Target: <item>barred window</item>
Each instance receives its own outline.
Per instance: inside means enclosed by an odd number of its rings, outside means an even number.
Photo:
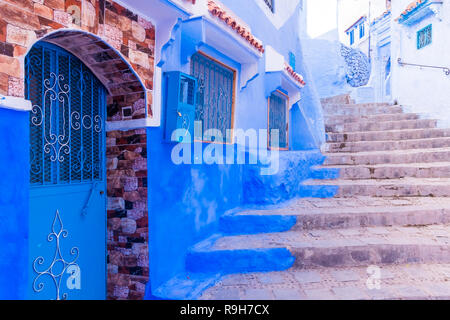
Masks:
[[[270,149],[288,150],[288,107],[289,109],[288,100],[288,96],[280,91],[276,91],[269,97],[268,108],[269,108],[268,115],[268,128],[269,132],[268,139],[269,137],[268,145]],[[275,134],[278,132],[279,140],[278,146],[273,143],[277,141],[272,142],[272,138],[276,138]]]
[[[432,42],[432,26],[431,24],[422,29],[417,32],[417,49],[420,49],[425,47],[431,44]]]
[[[202,121],[203,129],[203,133],[211,129],[217,129],[222,133],[223,139],[229,142],[232,141],[233,118],[234,98],[235,71],[221,63],[201,53],[195,53],[191,59],[191,75],[198,80],[196,100],[195,121]]]

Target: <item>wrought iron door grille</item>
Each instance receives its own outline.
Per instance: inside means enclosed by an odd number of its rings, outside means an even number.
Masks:
[[[283,94],[278,92],[274,92],[269,98],[269,127],[268,125],[269,133],[269,147],[271,148],[288,149],[288,101],[287,97]],[[272,145],[272,130],[279,130],[279,147]]]
[[[211,129],[215,129],[219,130],[227,141],[231,141],[231,133],[233,117],[233,101],[234,71],[211,59],[199,53],[192,55],[191,64],[191,75],[198,79],[195,120],[203,122],[203,133]]]
[[[102,180],[104,175],[103,171],[104,151],[104,125],[106,102],[106,90],[96,77],[92,73],[79,59],[56,46],[48,44],[38,44],[32,48],[25,61],[27,75],[25,86],[25,97],[31,101],[33,106],[30,115],[30,184],[38,185],[69,184]]]

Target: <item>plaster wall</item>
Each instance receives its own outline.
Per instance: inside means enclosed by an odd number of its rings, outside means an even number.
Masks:
[[[411,1],[407,0],[392,1],[392,51],[393,71],[392,86],[393,100],[408,107],[409,111],[421,114],[425,118],[439,119],[439,127],[450,127],[450,115],[448,111],[450,104],[450,76],[445,75],[443,71],[438,69],[422,68],[407,66],[402,67],[397,63],[397,59],[401,58],[403,62],[428,65],[450,67],[450,32],[450,1],[444,1],[437,14],[428,17],[418,23],[411,26],[407,26],[400,24],[395,20]],[[417,49],[417,31],[429,25],[432,24],[433,32],[433,38],[431,44],[421,49]]]

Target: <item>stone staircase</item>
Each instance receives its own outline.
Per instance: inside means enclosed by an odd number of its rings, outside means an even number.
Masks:
[[[232,274],[221,279],[201,294],[201,299],[439,299],[450,299],[450,129],[436,129],[436,121],[419,119],[418,115],[403,113],[402,107],[383,104],[354,104],[347,95],[323,100],[323,106],[326,116],[327,145],[323,151],[327,157],[323,165],[314,169],[313,179],[305,182],[304,187],[310,191],[311,198],[295,200],[283,207],[236,212],[223,218],[221,223],[224,234],[199,243],[187,257],[187,270],[200,274]],[[256,224],[258,232],[241,232],[250,224]],[[328,194],[325,189],[333,196],[327,199],[313,198],[317,195]],[[376,288],[369,285],[377,282]]]

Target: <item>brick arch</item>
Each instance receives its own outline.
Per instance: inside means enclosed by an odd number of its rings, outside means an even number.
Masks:
[[[127,62],[119,52],[103,40],[97,36],[84,31],[74,30],[58,30],[40,39],[37,43],[42,41],[54,44],[64,49],[77,57],[89,68],[105,87],[108,91],[108,102],[107,109],[108,121],[114,121],[145,118],[148,114],[147,109],[147,90],[140,78],[133,69],[131,65]]]

